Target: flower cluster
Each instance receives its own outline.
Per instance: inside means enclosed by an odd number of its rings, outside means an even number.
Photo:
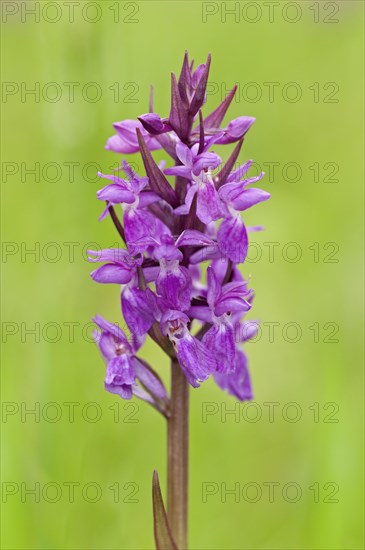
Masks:
[[[110,182],[97,193],[99,200],[107,202],[101,218],[110,215],[126,247],[90,252],[90,261],[103,263],[91,275],[96,282],[121,285],[121,310],[131,336],[128,340],[122,329],[97,316],[95,321],[100,330],[94,334],[107,365],[105,388],[128,400],[133,394],[149,402],[162,412],[166,409],[167,395],[161,380],[150,366],[136,355],[147,334],[172,358],[177,360],[189,383],[195,387],[212,375],[219,386],[240,400],[252,399],[252,393],[246,355],[240,344],[256,335],[258,324],[241,320],[252,306],[253,293],[237,267],[245,261],[248,245],[247,231],[261,230],[260,226],[247,229],[240,213],[270,197],[269,193],[251,185],[263,177],[263,173],[255,177],[246,177],[252,161],[236,165],[245,135],[256,119],[245,116],[238,117],[222,128],[223,119],[236,91],[236,86],[218,107],[205,118],[202,114],[211,59],[194,69],[186,53],[179,79],[173,74],[171,84],[171,107],[168,117],[162,118],[154,112],[152,93],[149,112],[133,120],[127,120],[114,124],[116,134],[108,140],[106,148],[117,153],[141,153],[146,175],[139,176],[125,160],[114,175],[98,174]],[[213,146],[237,143],[224,165]],[[162,148],[171,159],[171,168],[164,163],[156,164],[150,152]],[[119,208],[123,217],[121,222]]]

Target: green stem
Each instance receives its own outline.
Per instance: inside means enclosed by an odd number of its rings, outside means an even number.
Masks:
[[[167,507],[167,514],[171,530],[179,550],[187,550],[188,502],[188,426],[189,404],[189,387],[185,376],[176,360],[172,360],[171,365],[171,381],[170,414],[168,420],[168,484]]]

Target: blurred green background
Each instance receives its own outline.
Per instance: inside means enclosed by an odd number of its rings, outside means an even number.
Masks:
[[[114,122],[147,112],[150,82],[155,85],[155,108],[163,116],[168,115],[170,71],[179,71],[185,48],[200,63],[212,52],[212,65],[207,110],[215,107],[236,81],[239,85],[238,99],[230,109],[231,118],[244,114],[258,118],[245,141],[240,160],[254,159],[267,174],[261,186],[273,193],[271,200],[246,214],[247,224],[264,224],[266,232],[252,235],[253,248],[243,269],[257,295],[251,317],[262,321],[261,338],[247,346],[255,394],[255,406],[239,405],[209,381],[191,393],[190,541],[191,549],[363,549],[363,425],[362,320],[363,164],[363,2],[200,2],[194,1],[75,2],[73,18],[67,2],[39,2],[40,20],[23,10],[34,7],[34,2],[3,2],[2,55],[2,177],[3,281],[2,302],[3,356],[2,547],[8,549],[152,549],[151,474],[156,467],[165,489],[165,422],[144,403],[126,404],[103,390],[104,365],[91,340],[90,318],[97,313],[120,323],[119,288],[92,283],[84,251],[93,243],[104,248],[119,242],[110,221],[97,222],[101,207],[94,194],[101,185],[95,176],[98,165],[107,173],[121,158],[103,149]],[[168,363],[150,341],[142,353],[168,381]],[[68,497],[74,482],[74,498]],[[228,156],[229,146],[219,152]]]

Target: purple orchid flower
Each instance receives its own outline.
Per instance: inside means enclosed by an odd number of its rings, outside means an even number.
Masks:
[[[217,359],[217,371],[227,373],[232,371],[234,367],[235,349],[235,341],[234,328],[232,320],[232,314],[239,312],[246,312],[252,307],[247,298],[251,296],[251,291],[247,289],[247,285],[243,280],[227,283],[222,286],[213,268],[209,267],[207,271],[208,287],[206,296],[207,306],[192,306],[189,312],[189,316],[213,325],[205,334],[202,341],[206,346],[213,351]]]
[[[94,281],[104,284],[118,284],[123,286],[121,294],[121,304],[123,315],[129,329],[138,336],[143,336],[148,332],[154,321],[154,317],[146,297],[145,291],[138,287],[138,267],[141,267],[143,260],[141,256],[133,257],[125,250],[121,249],[107,249],[99,251],[88,251],[89,255],[89,261],[94,262],[107,262],[92,272],[91,276]],[[143,275],[147,283],[155,281],[158,271],[158,267],[151,266],[142,268]]]
[[[255,117],[241,116],[224,125],[223,120],[236,92],[237,85],[211,113],[203,115],[210,65],[210,55],[205,63],[194,68],[186,53],[180,75],[171,78],[171,106],[168,116],[163,119],[153,110],[153,94],[150,98],[149,113],[140,115],[137,120],[127,120],[114,124],[116,135],[109,139],[106,147],[112,151],[130,154],[140,151],[146,175],[137,175],[125,161],[121,164],[126,176],[98,174],[111,181],[96,194],[107,206],[102,217],[110,213],[127,249],[108,249],[92,253],[90,260],[103,263],[91,274],[94,281],[121,285],[121,309],[128,326],[136,338],[144,338],[147,332],[173,359],[177,359],[187,379],[195,387],[213,373],[218,384],[239,399],[248,398],[251,392],[246,356],[239,346],[244,340],[236,338],[237,327],[245,326],[239,318],[252,307],[252,293],[237,267],[246,260],[249,231],[260,230],[260,226],[246,227],[240,213],[270,197],[269,193],[253,186],[264,174],[249,178],[246,174],[253,161],[234,168],[246,134],[255,121]],[[238,142],[225,164],[211,148],[214,144],[226,145]],[[164,169],[164,160],[157,164],[150,152],[162,148],[174,159],[175,166]],[[195,338],[190,331],[195,320],[204,325]],[[207,285],[203,282],[206,260],[210,264],[207,269]],[[169,179],[170,175],[175,178],[174,186]]]
[[[192,286],[191,276],[188,269],[180,264],[183,259],[183,254],[175,244],[175,241],[169,232],[161,233],[158,238],[148,237],[129,244],[134,253],[139,252],[143,252],[149,248],[152,258],[158,262],[160,267],[156,280],[156,289],[158,294],[165,299],[171,309],[175,309],[185,311],[189,309],[190,305]]]
[[[147,132],[152,135],[160,135],[173,130],[167,119],[161,119],[159,115],[152,112],[139,116],[138,119],[141,123]]]
[[[222,213],[219,196],[216,190],[211,172],[221,164],[221,158],[214,153],[206,150],[210,144],[206,145],[201,153],[199,153],[199,144],[195,144],[191,149],[181,142],[176,145],[176,154],[182,165],[166,169],[164,174],[179,176],[189,180],[191,184],[187,192],[185,200],[185,204],[175,209],[175,214],[184,215],[189,213],[195,195],[197,195],[197,201],[196,212],[198,217],[203,223],[207,224],[222,217]]]
[[[216,144],[223,145],[233,143],[239,141],[247,132],[256,120],[254,117],[242,116],[233,120],[228,124],[227,128],[218,131],[220,135],[216,140]]]
[[[161,148],[161,146],[157,140],[150,136],[139,121],[131,120],[126,120],[112,124],[117,133],[108,139],[105,149],[118,153],[129,154],[135,153],[139,151],[139,146],[136,134],[136,128],[140,129],[146,141],[147,145],[150,150],[155,150]]]
[[[223,390],[234,396],[240,401],[252,400],[253,396],[250,376],[248,368],[248,361],[246,353],[240,349],[236,349],[232,372],[227,374],[225,373],[215,373],[214,378],[218,386]]]
[[[129,400],[134,395],[152,404],[157,404],[159,400],[165,400],[167,397],[166,391],[161,381],[148,365],[146,362],[139,359],[135,355],[142,344],[135,339],[129,342],[123,330],[118,326],[107,321],[98,315],[94,318],[94,322],[100,328],[101,332],[95,331],[94,336],[96,342],[107,365],[105,380],[105,389],[111,393],[116,394],[125,399]]]
[[[270,197],[269,193],[252,185],[264,176],[246,177],[252,161],[239,166],[239,157],[248,132],[255,121],[254,117],[240,116],[225,124],[224,118],[237,90],[237,84],[213,111],[206,113],[207,87],[211,58],[195,68],[186,51],[180,75],[171,74],[171,103],[164,119],[154,112],[153,86],[151,90],[148,113],[114,124],[116,134],[108,140],[106,148],[114,152],[131,154],[139,151],[145,172],[138,176],[124,160],[121,167],[125,174],[98,175],[108,180],[108,184],[97,192],[98,199],[107,203],[101,218],[109,214],[123,244],[121,248],[90,251],[90,261],[102,263],[90,274],[97,283],[119,284],[121,295],[121,311],[131,334],[130,342],[122,330],[99,316],[94,319],[100,330],[95,336],[107,366],[105,384],[107,390],[129,400],[134,395],[149,403],[166,417],[168,425],[168,494],[171,501],[165,515],[156,474],[153,487],[156,547],[186,548],[188,404],[188,383],[195,389],[211,375],[219,387],[240,401],[251,399],[253,395],[247,357],[243,345],[257,333],[257,321],[243,321],[242,317],[251,309],[254,295],[239,269],[246,259],[249,232],[263,230],[261,226],[246,227],[240,213]],[[157,373],[137,354],[147,335],[162,349],[171,362],[171,391],[169,397]],[[235,144],[223,164],[219,155],[212,150],[214,144],[223,145]],[[162,148],[172,159],[174,166],[166,168],[165,160],[156,161],[152,151]]]
[[[136,258],[131,256],[126,249],[105,249],[98,251],[89,250],[88,253],[90,255],[88,259],[91,262],[106,262],[105,265],[101,266],[91,273],[93,280],[99,283],[110,284],[126,284],[131,282],[136,275],[136,267],[142,265],[142,257]]]
[[[136,240],[159,232],[163,226],[162,222],[154,217],[147,209],[147,207],[161,200],[159,196],[148,188],[148,177],[141,177],[133,171],[127,162],[123,161],[122,165],[128,179],[122,179],[113,175],[106,175],[99,173],[100,177],[111,180],[113,183],[108,185],[97,192],[98,200],[107,201],[107,206],[102,215],[101,220],[107,214],[110,205],[121,204],[124,212],[124,224],[125,234],[127,242]]]
[[[220,187],[218,191],[222,210],[225,219],[221,224],[217,236],[218,245],[223,254],[236,263],[243,263],[246,257],[248,248],[248,237],[246,228],[240,214],[240,212],[270,198],[270,194],[258,188],[248,188],[249,185],[259,180],[264,176],[263,172],[257,176],[241,181],[232,181],[236,174],[244,174],[253,163],[250,161],[238,169],[228,178],[228,182]]]
[[[203,152],[199,153],[199,144],[195,144],[190,148],[183,143],[179,142],[176,146],[176,153],[178,158],[182,164],[165,170],[165,175],[170,175],[181,176],[191,181],[195,177],[200,175],[202,171],[206,172],[211,169],[212,170],[218,167],[222,161],[220,157],[213,152],[208,152],[207,150],[210,145],[209,141],[202,151]]]
[[[237,398],[240,401],[253,400],[253,395],[250,374],[248,368],[248,359],[246,353],[241,348],[239,344],[241,344],[248,341],[256,336],[258,329],[258,325],[257,321],[246,321],[235,325],[235,336],[236,346],[234,362],[232,372],[228,373],[215,373],[214,376],[215,381],[220,388]]]
[[[161,327],[163,334],[167,335],[170,340],[173,344],[178,362],[188,381],[194,388],[199,387],[200,383],[207,379],[210,375],[216,371],[216,359],[209,349],[200,341],[191,335],[188,326],[190,320],[188,316],[179,311],[166,310],[161,319]]]

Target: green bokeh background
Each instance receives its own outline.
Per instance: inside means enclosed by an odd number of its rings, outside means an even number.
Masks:
[[[55,23],[12,15],[2,28],[2,80],[32,87],[56,81],[62,88],[62,98],[54,103],[18,93],[3,100],[2,163],[15,163],[19,173],[2,177],[2,239],[20,250],[3,258],[2,322],[4,331],[16,327],[16,335],[3,334],[2,400],[20,411],[3,419],[2,481],[18,488],[17,494],[2,497],[2,547],[8,549],[152,549],[151,474],[156,467],[165,489],[165,422],[144,403],[128,406],[103,390],[103,364],[94,345],[83,336],[90,335],[89,319],[98,312],[110,320],[121,322],[118,287],[93,284],[82,251],[88,242],[107,247],[118,241],[110,220],[98,223],[101,206],[94,196],[101,182],[91,182],[96,166],[82,174],[82,166],[97,162],[107,173],[119,157],[103,149],[113,122],[147,112],[149,84],[155,84],[156,111],[165,116],[168,111],[170,70],[178,71],[186,48],[199,63],[212,51],[211,87],[208,101],[212,109],[236,81],[240,84],[240,100],[232,104],[231,116],[254,115],[258,120],[246,139],[240,159],[280,163],[272,178],[268,173],[262,186],[273,194],[271,200],[246,214],[247,224],[265,224],[266,232],[251,236],[263,257],[242,267],[257,292],[252,318],[279,323],[272,342],[265,324],[259,341],[247,345],[257,406],[248,410],[220,391],[211,380],[191,392],[190,543],[192,549],[348,549],[363,548],[363,421],[362,324],[363,94],[363,2],[318,3],[319,23],[314,22],[313,2],[297,2],[303,14],[295,24],[284,19],[295,17],[284,1],[279,3],[272,23],[262,2],[262,17],[253,24],[254,11],[222,21],[221,3],[209,3],[220,11],[202,23],[202,2],[186,1],[97,2],[103,16],[93,24],[81,18],[82,1],[75,9],[75,23],[68,23],[65,5],[61,1],[62,19]],[[55,481],[63,490],[60,500],[51,504],[54,489],[37,503],[34,496],[21,496],[21,483],[30,489],[37,481],[42,486]],[[157,348],[149,342],[142,353],[168,381],[168,364]],[[55,178],[51,168],[46,178],[22,174],[21,162],[29,169],[35,164],[59,163],[62,175]],[[80,94],[83,85],[96,81],[103,91],[100,100],[90,103]],[[92,503],[82,498],[81,488],[93,481],[103,490],[99,502]],[[296,82],[303,94],[297,102],[285,101],[281,93],[287,82]],[[230,489],[254,482],[247,494],[222,498],[222,483]],[[286,500],[282,495],[283,486],[291,481],[303,490],[299,502],[287,502],[296,492],[289,487]],[[284,248],[287,242],[297,243],[302,257],[295,263],[283,258],[283,252],[293,257],[296,250]],[[290,322],[298,323],[303,334],[297,342],[287,342],[295,334],[283,328]],[[41,409],[48,403],[56,402],[63,415],[57,423],[48,421],[57,409]],[[81,413],[93,415],[96,409],[84,405],[97,402],[102,419],[88,422]],[[73,103],[69,101],[64,82],[78,82]],[[288,162],[299,164],[302,174],[296,182],[294,172],[282,170]],[[38,322],[47,336],[23,335]],[[20,253],[23,246],[40,248],[40,258]],[[46,247],[52,241],[62,252],[58,261],[47,261],[55,252]],[[73,423],[69,421],[66,402],[78,402]],[[66,482],[77,482],[74,502],[69,502]],[[265,82],[279,82],[271,103]],[[215,414],[202,420],[206,402],[213,403]],[[219,491],[203,500],[205,482]],[[243,86],[254,81],[263,95],[254,103],[255,89]],[[40,418],[20,412],[36,406],[41,408]],[[74,182],[70,180],[66,163],[76,162]],[[272,423],[268,413],[268,402],[278,402]],[[295,402],[302,416],[297,422],[288,422],[296,413],[290,402]],[[267,482],[279,483],[271,503]],[[328,81],[339,87],[328,103]],[[118,81],[121,96],[116,102],[111,88]],[[270,262],[268,242],[279,243]],[[66,243],[78,243],[71,261]],[[50,343],[55,334],[48,322],[59,326],[58,340]],[[76,323],[72,342],[65,323]],[[319,181],[314,181],[313,163],[320,165]],[[120,486],[119,504],[109,486]],[[313,83],[318,83],[320,97],[314,102]],[[112,19],[116,4],[120,10],[120,23]],[[240,416],[224,415],[224,407],[236,410]],[[334,325],[339,325],[333,342],[327,342]],[[338,172],[328,181],[332,164],[338,165]],[[258,485],[263,495],[250,503]],[[314,342],[314,323],[320,327],[318,341]],[[319,499],[309,487],[319,483]],[[314,262],[314,242],[320,253]],[[123,21],[131,13],[135,23]],[[54,18],[51,7],[45,17]],[[323,22],[326,16],[339,22]],[[263,417],[252,421],[259,410]],[[86,16],[95,17],[92,7]]]

